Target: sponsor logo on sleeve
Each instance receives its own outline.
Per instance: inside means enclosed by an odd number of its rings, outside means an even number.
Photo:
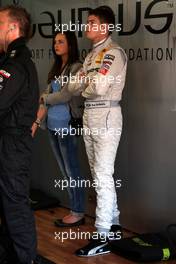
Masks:
[[[104,64],[112,65],[112,62],[107,60],[104,60],[103,63]]]
[[[106,75],[108,71],[109,70],[104,67],[103,67],[99,70],[99,74],[100,73],[104,75]]]
[[[102,75],[106,75],[110,68],[112,63],[111,61],[103,61],[103,63],[99,71],[99,73],[104,74]]]
[[[115,57],[115,56],[110,54],[106,54],[104,59],[110,60],[114,61]]]
[[[108,70],[109,70],[110,66],[109,65],[104,63],[102,66],[102,68],[104,68]]]

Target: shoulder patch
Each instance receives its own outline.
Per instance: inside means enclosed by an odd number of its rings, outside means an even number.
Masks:
[[[0,75],[5,76],[3,77],[8,78],[12,75],[10,73],[6,72],[6,71],[1,69],[0,71]]]

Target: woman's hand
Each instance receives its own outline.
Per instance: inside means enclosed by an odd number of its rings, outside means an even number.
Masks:
[[[36,132],[38,128],[38,125],[34,122],[31,129],[31,133],[32,137],[34,137]]]

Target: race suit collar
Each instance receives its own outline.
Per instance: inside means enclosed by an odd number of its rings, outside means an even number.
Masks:
[[[105,43],[109,43],[111,41],[111,37],[109,35],[108,37],[93,45],[93,49],[98,48],[100,46]]]

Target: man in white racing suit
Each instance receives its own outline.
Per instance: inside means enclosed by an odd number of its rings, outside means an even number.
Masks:
[[[127,58],[123,49],[112,41],[107,25],[116,23],[113,11],[108,6],[102,6],[90,11],[88,18],[88,22],[89,28],[86,33],[87,37],[93,42],[93,48],[86,58],[83,67],[82,71],[78,73],[79,82],[71,84],[69,88],[74,94],[81,92],[82,96],[86,98],[85,103],[85,107],[83,119],[84,129],[84,139],[92,176],[96,184],[97,203],[96,212],[96,219],[95,226],[97,229],[98,236],[93,235],[91,240],[87,246],[76,251],[76,255],[81,256],[93,256],[110,252],[108,242],[110,239],[109,235],[113,235],[113,231],[117,231],[115,238],[120,238],[118,231],[120,231],[119,214],[117,203],[115,184],[113,177],[115,159],[121,135],[122,127],[122,117],[120,103],[125,82],[127,63]],[[99,30],[92,29],[98,29],[95,25],[99,26]]]

